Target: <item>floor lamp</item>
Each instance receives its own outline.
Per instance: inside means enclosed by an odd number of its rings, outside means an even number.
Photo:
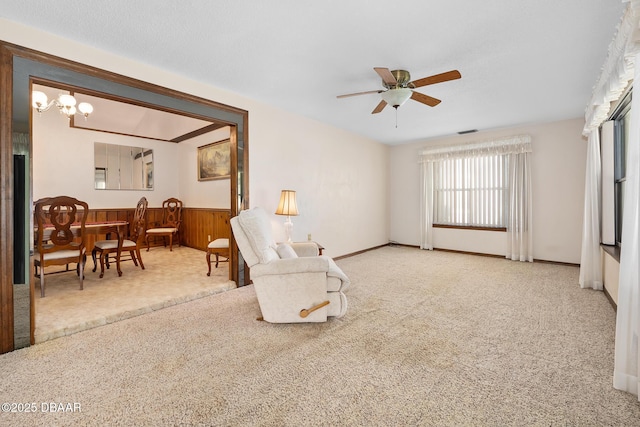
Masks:
[[[293,228],[293,224],[290,217],[299,215],[297,207],[296,198],[296,192],[292,190],[282,190],[278,207],[275,214],[280,215],[286,215],[287,218],[284,224],[287,242],[291,243],[292,241],[291,237]]]

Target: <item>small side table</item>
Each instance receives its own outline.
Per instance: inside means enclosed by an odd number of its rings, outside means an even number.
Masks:
[[[323,250],[325,249],[322,245],[315,241],[309,240],[305,242],[304,241],[300,243],[315,243],[317,245],[319,253],[319,255],[323,255]]]
[[[325,248],[320,244],[314,241],[306,240],[308,241],[298,241],[293,243],[313,243],[317,245],[319,253],[319,255],[323,255],[323,251]]]

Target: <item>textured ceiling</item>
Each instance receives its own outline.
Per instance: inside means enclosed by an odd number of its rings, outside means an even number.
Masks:
[[[71,94],[76,98],[78,105],[82,102],[89,102],[93,107],[93,111],[86,120],[78,113],[74,118],[72,126],[78,128],[173,142],[181,142],[224,126],[220,124],[142,106],[131,103],[89,95],[75,91]],[[44,92],[50,102],[62,94],[69,94],[69,91],[37,84],[33,84],[32,90]],[[53,104],[48,111],[40,114],[60,114],[59,122],[66,125],[70,123]]]
[[[65,1],[38,0],[28,1],[0,0],[0,17],[15,21],[189,77],[389,144],[398,144],[451,134],[469,129],[487,129],[581,117],[626,5],[619,0],[409,0],[398,2],[363,0],[294,0],[262,1],[212,0],[158,1],[151,0]],[[381,98],[377,93],[336,100],[336,95],[383,88],[373,67],[410,70],[413,80],[453,69],[461,71],[462,79],[417,89],[443,101],[434,108],[410,100],[396,111],[389,107],[379,114],[370,114]]]

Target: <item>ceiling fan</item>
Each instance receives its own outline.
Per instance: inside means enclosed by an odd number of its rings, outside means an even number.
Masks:
[[[336,98],[343,98],[353,96],[376,93],[380,93],[382,98],[380,102],[372,112],[374,114],[381,112],[387,104],[396,109],[405,103],[409,98],[427,105],[433,107],[439,104],[441,100],[429,96],[415,91],[413,89],[433,84],[444,82],[461,78],[461,73],[457,70],[453,70],[412,81],[409,72],[405,70],[391,70],[381,67],[374,67],[374,69],[382,79],[384,90],[376,90],[340,95]]]

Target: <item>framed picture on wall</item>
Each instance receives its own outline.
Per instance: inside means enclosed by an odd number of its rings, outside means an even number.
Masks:
[[[230,140],[226,139],[199,147],[197,153],[197,159],[198,181],[204,181],[230,178]]]

